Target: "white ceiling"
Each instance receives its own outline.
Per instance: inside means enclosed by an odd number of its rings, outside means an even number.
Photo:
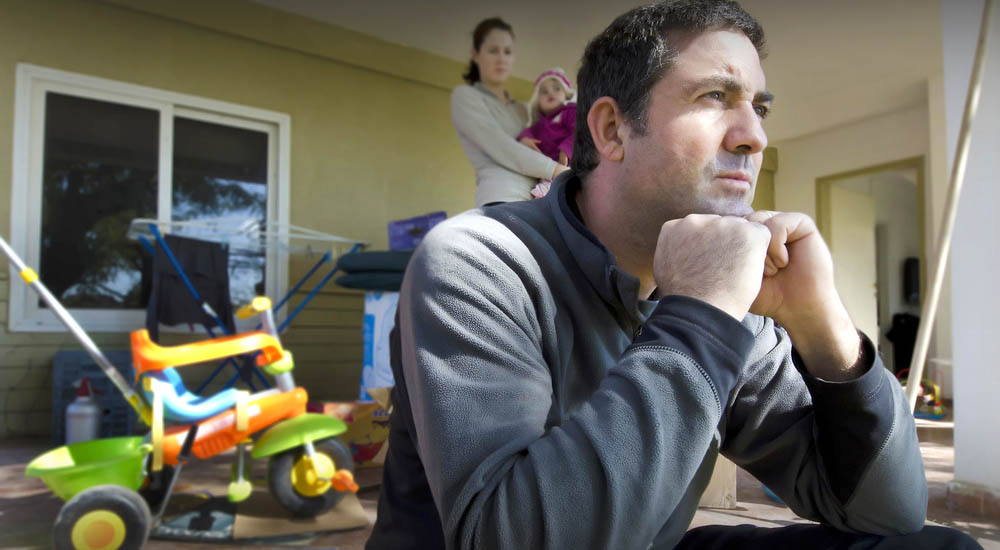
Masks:
[[[770,54],[764,62],[769,88],[776,96],[775,108],[765,125],[771,142],[809,134],[861,119],[918,105],[926,102],[926,77],[941,71],[940,0],[746,0],[741,4],[763,24]],[[478,20],[499,15],[512,24],[516,35],[516,75],[531,80],[547,67],[562,66],[573,76],[586,43],[618,15],[640,3],[629,0],[509,0],[503,3],[478,0],[367,0],[360,2],[337,0],[253,0],[259,3],[361,32],[388,41],[465,62],[471,49],[471,32]]]

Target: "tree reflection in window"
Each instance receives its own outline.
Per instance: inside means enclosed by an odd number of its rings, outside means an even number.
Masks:
[[[263,132],[178,117],[174,121],[174,152],[172,204],[172,219],[185,221],[214,218],[247,218],[257,220],[263,228],[267,210],[268,136]],[[236,304],[248,303],[255,295],[264,293],[265,251],[255,239],[235,240],[231,238],[225,242],[229,248],[229,271],[231,300]],[[196,229],[183,232],[190,237],[212,239],[211,235],[200,234]]]
[[[135,218],[157,218],[159,115],[157,110],[49,92],[46,96],[46,117],[44,138],[40,275],[47,286],[67,307],[98,309],[144,309],[148,301],[148,283],[151,260],[140,244],[126,239],[129,223]],[[181,117],[173,119],[172,220],[240,217],[257,220],[263,226],[267,217],[268,133]],[[241,242],[228,240],[231,299],[238,304],[247,302],[256,294],[264,294],[265,252],[258,242],[249,238]],[[195,230],[178,232],[197,239],[218,240],[218,236]]]
[[[144,307],[141,280],[143,263],[148,261],[138,244],[127,240],[125,232],[134,217],[155,217],[157,202],[157,157],[159,114],[153,110],[49,92],[47,96],[44,146],[41,241],[39,269],[44,283],[67,307],[113,309]]]

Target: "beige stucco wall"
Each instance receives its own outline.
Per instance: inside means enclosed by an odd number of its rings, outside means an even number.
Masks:
[[[465,67],[460,63],[241,0],[159,2],[139,0],[81,1],[38,0],[29,2],[4,2],[0,19],[0,232],[9,236],[15,67],[22,62],[285,113],[291,117],[290,218],[294,224],[370,242],[373,250],[387,248],[386,222],[438,210],[453,215],[473,206],[474,175],[461,150],[449,119],[449,95]],[[331,291],[310,309],[286,340],[297,356],[299,379],[314,393],[331,399],[356,396],[361,357],[361,301],[358,293],[335,292]],[[48,432],[50,413],[51,358],[56,348],[77,349],[75,341],[63,334],[10,333],[6,328],[8,285],[21,283],[0,278],[0,408],[6,422],[0,422],[0,438]],[[110,348],[125,348],[125,334],[97,334],[98,344]],[[510,87],[516,96],[527,99],[531,83],[511,80]],[[303,267],[293,265],[292,282]]]
[[[1000,385],[1000,367],[995,346],[997,339],[996,315],[1000,302],[996,287],[1000,274],[1000,219],[997,215],[1000,193],[998,178],[1000,171],[1000,105],[994,99],[1000,91],[1000,42],[996,38],[1000,20],[1000,11],[994,3],[989,27],[990,39],[986,42],[985,61],[980,82],[978,109],[969,130],[966,168],[957,207],[951,245],[952,332],[954,344],[954,415],[955,479],[960,487],[979,488],[994,511],[1000,491],[1000,440],[997,436],[996,420],[1000,414],[996,390]],[[958,147],[978,35],[984,2],[976,1],[942,4],[945,124],[949,173]]]

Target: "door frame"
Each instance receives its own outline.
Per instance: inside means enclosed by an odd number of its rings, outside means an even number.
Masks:
[[[832,217],[830,209],[830,188],[836,181],[859,176],[894,170],[915,169],[916,175],[918,232],[920,271],[920,294],[922,303],[925,292],[927,265],[925,258],[925,155],[920,155],[899,160],[841,172],[816,178],[815,182],[816,214],[816,224],[825,241],[830,244],[830,225]]]

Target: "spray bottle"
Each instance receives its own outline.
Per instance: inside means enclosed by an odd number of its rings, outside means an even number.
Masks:
[[[101,409],[92,397],[93,390],[88,379],[84,377],[80,382],[76,399],[70,403],[66,410],[65,424],[66,428],[66,444],[95,439],[99,436],[101,413]]]

